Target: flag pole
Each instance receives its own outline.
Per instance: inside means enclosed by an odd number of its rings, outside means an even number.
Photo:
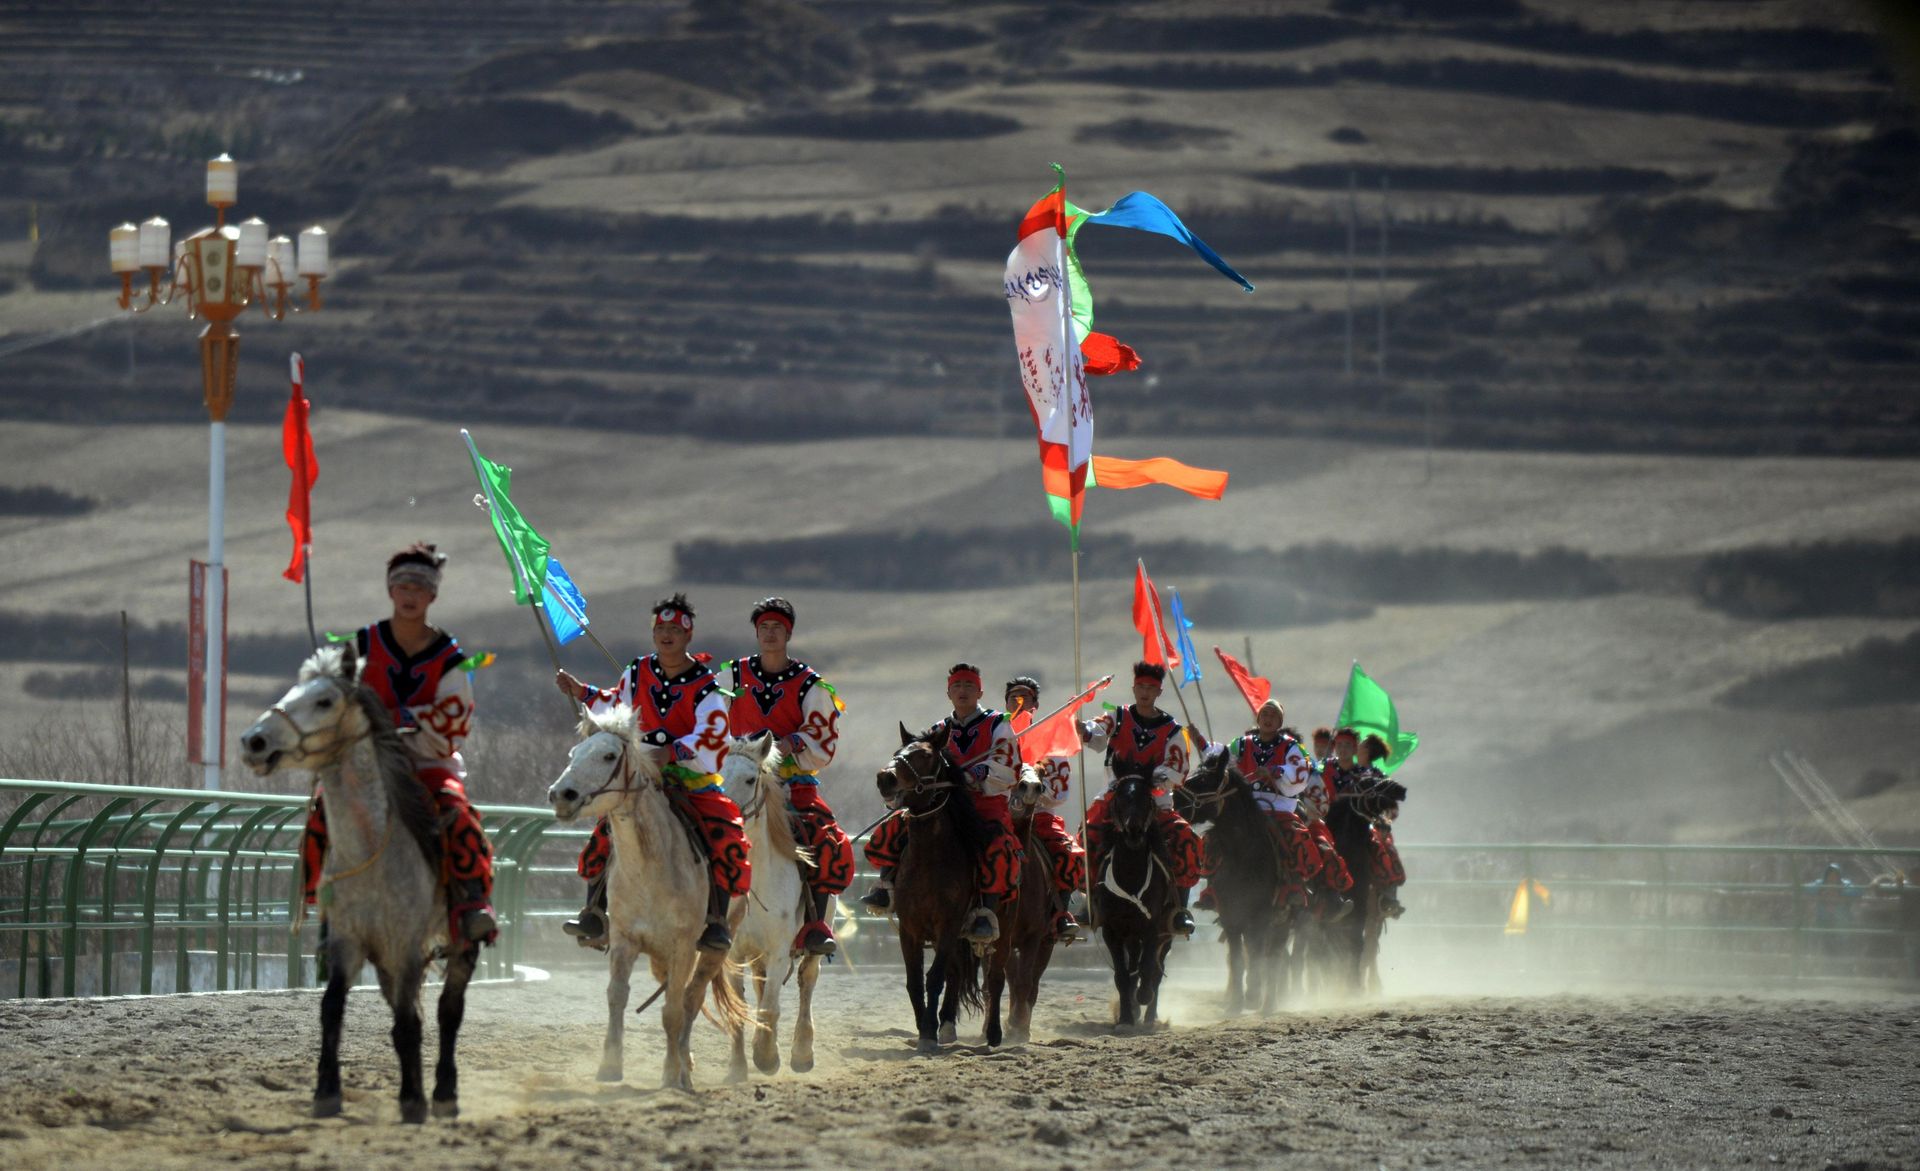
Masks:
[[[1074,706],[1080,699],[1080,693],[1076,691],[1073,699],[1043,716],[1033,719],[1026,728],[1015,734],[1016,741],[1022,738],[1036,727],[1057,716],[1068,708]],[[1113,675],[1107,675],[1100,680],[1096,680],[1089,686],[1096,687],[1104,685],[1110,685],[1113,679]]]
[[[1203,718],[1207,733],[1208,740],[1212,742],[1213,738],[1211,730],[1210,715],[1208,711],[1200,679],[1195,677],[1194,684],[1202,708]]]
[[[540,597],[540,590],[529,590],[531,611],[556,671],[562,670],[558,652]],[[467,429],[463,428],[459,431],[469,451],[476,477],[482,488],[491,528],[496,514],[491,484],[481,470],[478,452]],[[503,541],[512,564],[517,586],[523,587],[527,575],[516,548],[509,542]],[[583,710],[583,705],[577,697],[570,697],[570,703],[577,719]]]
[[[1074,681],[1076,688],[1082,675],[1081,650],[1080,556],[1077,526],[1070,529],[1071,539]],[[1081,835],[1083,843],[1088,839],[1087,829],[1089,805],[1088,792],[1089,785],[1084,738],[1080,737],[1076,727],[1076,738],[1081,741],[1075,768],[1080,779]],[[1083,866],[1089,930],[1098,930],[1098,914],[1093,896],[1093,867],[1088,865]]]
[[[302,575],[305,592],[305,610],[306,620],[312,645],[317,650],[320,645],[315,624],[313,612],[311,555],[311,543],[303,545],[302,552],[303,571]]]

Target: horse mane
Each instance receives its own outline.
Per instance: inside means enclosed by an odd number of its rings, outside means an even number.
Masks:
[[[648,745],[641,740],[634,711],[630,706],[621,704],[601,712],[583,709],[576,726],[576,734],[583,740],[595,734],[604,732],[620,739],[627,752],[628,763],[638,779],[657,785],[662,777],[661,764]]]
[[[416,776],[414,758],[405,745],[383,701],[370,687],[354,682],[350,695],[368,721],[371,742],[387,796],[403,825],[419,847],[431,870],[438,876],[441,868],[443,848],[437,805]]]

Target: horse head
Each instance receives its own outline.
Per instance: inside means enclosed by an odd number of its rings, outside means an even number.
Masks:
[[[723,792],[743,810],[755,809],[778,790],[779,768],[783,755],[780,743],[769,730],[754,735],[732,738],[720,770]]]
[[[577,730],[582,739],[570,751],[568,764],[548,789],[547,798],[561,822],[606,816],[631,794],[644,786],[658,787],[661,782],[660,765],[655,752],[641,740],[633,710],[622,706],[603,714],[585,713]]]
[[[1047,794],[1046,786],[1033,766],[1023,763],[1019,770],[1019,781],[1008,794],[1010,814],[1016,820],[1029,817],[1037,810]]]
[[[313,770],[338,757],[346,747],[373,734],[378,729],[366,704],[360,701],[359,662],[353,643],[344,643],[317,650],[302,666],[296,684],[239,736],[243,760],[257,775],[266,776],[281,768]]]
[[[1385,816],[1407,798],[1407,790],[1404,785],[1381,775],[1365,779],[1347,795],[1356,812],[1366,819],[1371,820]]]
[[[1146,774],[1128,774],[1117,778],[1109,799],[1109,822],[1117,833],[1130,844],[1139,844],[1156,823],[1157,809],[1153,795],[1153,781]]]
[[[877,785],[883,798],[891,804],[910,808],[923,805],[937,797],[943,799],[948,791],[961,786],[961,782],[953,775],[957,771],[942,751],[947,741],[947,729],[943,726],[924,738],[917,738],[901,725],[903,744],[877,776]]]

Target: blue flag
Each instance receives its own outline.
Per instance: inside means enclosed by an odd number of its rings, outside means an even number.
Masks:
[[[548,558],[543,593],[543,606],[558,643],[563,646],[583,635],[588,624],[586,599],[572,581],[557,558]]]
[[[1194,624],[1186,618],[1177,588],[1170,588],[1170,607],[1173,627],[1177,641],[1177,648],[1182,660],[1182,677],[1176,684],[1182,689],[1186,684],[1199,682],[1202,677],[1198,664],[1199,657],[1195,651],[1189,632]]]

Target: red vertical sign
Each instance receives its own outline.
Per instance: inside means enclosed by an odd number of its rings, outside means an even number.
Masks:
[[[221,642],[220,718],[214,759],[209,759],[204,740],[204,706],[207,664],[206,610],[207,596],[207,563],[190,559],[189,590],[187,712],[187,757],[190,764],[225,764],[226,730],[226,657],[227,635],[226,606],[222,607],[220,638]],[[220,585],[223,602],[226,597],[227,573],[223,565]]]

